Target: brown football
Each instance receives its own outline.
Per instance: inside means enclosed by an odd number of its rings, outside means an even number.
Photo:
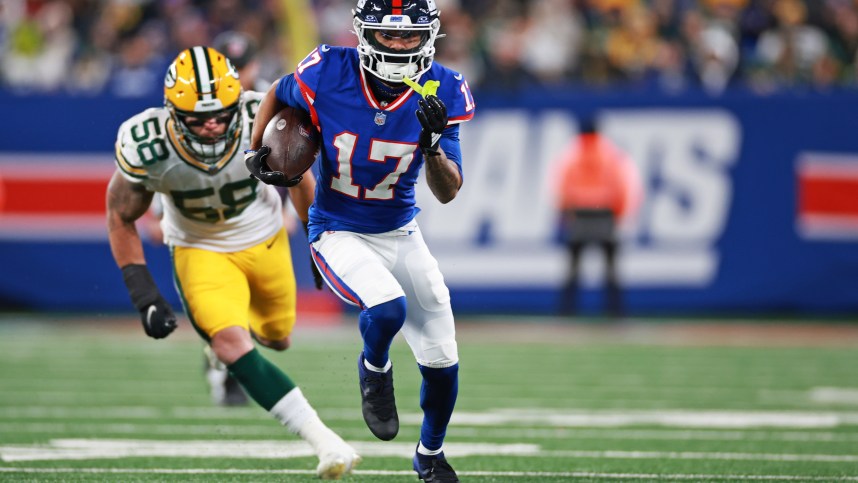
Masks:
[[[271,148],[271,153],[264,159],[272,170],[283,172],[289,180],[302,174],[311,167],[315,160],[319,149],[319,134],[312,122],[308,113],[300,109],[287,106],[275,115],[267,125],[263,133],[262,144]]]

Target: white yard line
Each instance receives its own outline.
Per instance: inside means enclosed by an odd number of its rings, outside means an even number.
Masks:
[[[457,437],[503,438],[518,439],[524,438],[569,440],[574,439],[660,440],[665,441],[779,441],[831,443],[858,442],[858,433],[843,433],[827,432],[736,430],[732,431],[714,430],[639,429],[579,429],[517,428],[451,427],[449,432]],[[0,431],[4,428],[0,424]]]
[[[858,455],[805,454],[742,453],[734,452],[697,452],[625,451],[561,451],[545,451],[529,457],[535,456],[553,458],[586,458],[609,459],[657,459],[680,460],[719,460],[742,461],[768,461],[791,462],[814,462],[851,463],[858,462]]]
[[[683,474],[661,473],[615,473],[569,472],[509,471],[458,471],[459,476],[477,476],[542,478],[629,480],[646,480],[655,481],[678,480],[714,481],[723,480],[762,481],[858,481],[858,477],[834,477],[783,475]],[[58,468],[0,467],[0,473],[49,474],[154,474],[177,475],[315,475],[314,470],[292,470],[288,469],[272,470],[237,469],[211,469],[207,468],[189,469],[165,469],[79,468]],[[354,470],[354,475],[371,476],[414,476],[414,471],[398,470]]]
[[[706,410],[672,409],[637,410],[613,409],[600,410],[568,409],[501,408],[478,412],[456,411],[453,416],[451,426],[478,426],[515,427],[546,426],[554,428],[601,427],[621,427],[643,425],[683,428],[739,429],[762,428],[795,428],[808,429],[831,428],[849,425],[858,425],[858,411],[762,410],[758,411],[736,410]],[[167,416],[196,420],[223,421],[252,419],[261,420],[265,417],[255,408],[180,407],[169,409],[161,409],[145,406],[92,408],[81,408],[46,406],[14,406],[0,408],[0,421],[8,419],[18,423],[22,419],[78,419],[159,420]],[[360,420],[361,416],[357,408],[320,408],[319,412],[324,420]],[[400,421],[405,424],[420,425],[423,416],[421,412],[400,413]]]
[[[5,462],[101,459],[116,459],[130,457],[256,458],[273,459],[283,459],[315,456],[312,449],[305,441],[261,440],[240,440],[222,441],[200,440],[168,441],[123,439],[80,439],[55,439],[46,444],[29,444],[0,446],[0,459]],[[618,451],[582,451],[570,450],[546,451],[538,444],[454,443],[445,444],[445,450],[459,457],[479,455],[490,456],[580,459],[626,459],[763,461],[842,463],[858,463],[858,455],[845,454],[812,454],[725,452]],[[354,441],[353,445],[359,453],[366,457],[398,457],[409,458],[413,455],[414,447],[412,443],[385,443],[373,441]]]
[[[831,404],[858,405],[858,388],[819,387],[811,389],[809,399],[816,403]]]
[[[93,459],[115,459],[129,457],[260,458],[284,459],[316,456],[309,443],[298,440],[232,440],[228,441],[192,440],[165,441],[126,439],[81,439],[55,439],[46,443],[0,446],[0,460],[7,462],[22,461],[76,460]],[[450,443],[445,445],[445,449],[462,457],[477,455],[535,455],[541,451],[540,446],[535,444]],[[364,442],[358,441],[351,443],[360,454],[365,456],[412,458],[414,451],[413,442],[401,443]]]
[[[620,427],[638,425],[649,425],[688,428],[715,428],[730,429],[764,427],[791,428],[828,428],[858,424],[858,412],[822,411],[777,411],[703,410],[572,410],[496,409],[491,411],[477,412],[458,411],[454,413],[451,421],[451,425],[499,426],[546,425],[552,427]],[[400,416],[400,420],[407,423],[418,424],[422,419],[422,414],[406,414]]]

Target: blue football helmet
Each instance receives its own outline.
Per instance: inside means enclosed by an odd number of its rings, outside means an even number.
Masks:
[[[439,13],[434,0],[359,0],[354,12],[354,32],[360,41],[357,47],[362,68],[379,78],[391,82],[400,82],[407,77],[415,81],[431,67],[435,52],[434,42],[439,36],[440,24]],[[417,46],[408,50],[396,50],[385,47],[378,39],[377,34],[385,38],[395,38],[408,39],[419,35],[420,42]]]

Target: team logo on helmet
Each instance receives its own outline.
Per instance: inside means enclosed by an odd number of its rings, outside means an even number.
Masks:
[[[229,58],[224,57],[223,61],[224,60],[227,67],[227,71],[226,75],[233,77],[236,79],[239,79],[239,74],[237,69],[233,63],[229,60]]]
[[[176,66],[174,62],[169,67],[164,79],[165,88],[168,89],[175,87],[176,83],[177,76],[176,71]]]

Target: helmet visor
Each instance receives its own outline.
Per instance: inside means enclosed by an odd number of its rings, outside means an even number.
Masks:
[[[240,126],[238,113],[239,105],[237,104],[226,109],[216,111],[209,113],[203,113],[174,110],[174,119],[180,133],[182,144],[188,149],[201,161],[208,163],[217,162],[238,140],[237,132]],[[205,130],[199,129],[205,126],[210,126],[212,122],[219,128],[213,131],[220,134],[204,135]]]
[[[365,33],[366,39],[371,46],[378,51],[390,54],[411,54],[419,52],[426,44],[430,37],[430,31],[427,29],[400,29],[376,28],[369,26],[365,26]]]
[[[203,116],[197,113],[191,114],[179,114],[179,120],[190,128],[201,127],[213,120],[217,125],[229,125],[235,114],[235,110],[228,110],[224,111],[220,111],[210,115]]]

